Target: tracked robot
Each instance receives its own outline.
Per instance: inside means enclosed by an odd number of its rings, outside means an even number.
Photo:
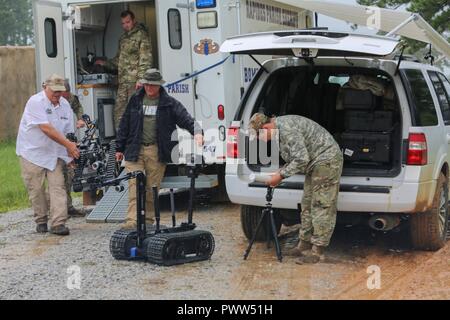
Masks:
[[[198,176],[200,165],[195,165],[193,160],[187,167],[187,174],[190,179],[190,194],[188,206],[188,221],[176,226],[175,210],[174,203],[173,192],[171,192],[172,227],[160,226],[160,210],[158,196],[158,191],[156,187],[152,188],[154,200],[156,227],[147,228],[145,221],[146,210],[145,206],[146,200],[146,179],[144,173],[140,171],[132,172],[118,178],[102,182],[103,186],[112,185],[116,185],[116,190],[121,191],[125,189],[121,186],[119,182],[136,178],[136,186],[137,202],[136,206],[137,222],[137,230],[119,230],[114,233],[110,240],[110,252],[115,259],[120,260],[144,260],[158,265],[169,266],[205,260],[210,259],[214,251],[215,243],[213,235],[209,232],[196,229],[196,225],[193,221],[193,211],[195,191],[195,181]]]

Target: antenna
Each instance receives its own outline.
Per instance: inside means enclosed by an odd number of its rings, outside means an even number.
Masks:
[[[426,60],[430,60],[430,63],[433,67],[435,59],[435,58],[433,54],[432,53],[432,45],[430,42],[429,47],[429,52],[425,55],[424,59]]]

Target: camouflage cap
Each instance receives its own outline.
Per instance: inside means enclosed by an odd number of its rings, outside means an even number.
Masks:
[[[155,69],[148,69],[145,73],[143,77],[140,81],[141,84],[162,85],[165,83],[159,70]]]
[[[262,113],[255,113],[250,119],[250,121],[248,127],[249,130],[252,129],[256,131],[257,131],[262,128],[264,124],[268,123],[270,120],[270,118]]]
[[[62,91],[60,92],[66,91],[65,83],[65,79],[55,74],[54,74],[45,80],[44,85],[49,88],[53,91]]]

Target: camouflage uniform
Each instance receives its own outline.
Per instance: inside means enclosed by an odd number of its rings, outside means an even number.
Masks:
[[[69,210],[73,209],[72,198],[71,196],[72,182],[75,175],[74,169],[69,167],[66,164],[63,169],[63,174],[64,174],[67,196],[67,205]],[[69,95],[67,99],[72,109],[76,116],[77,120],[81,119],[83,114],[83,108],[79,100],[78,96],[75,95],[71,93],[69,93]]]
[[[335,226],[336,218],[336,208],[340,177],[342,172],[343,157],[338,145],[329,132],[313,121],[304,117],[292,115],[276,117],[276,125],[279,131],[279,141],[281,157],[286,161],[286,165],[280,170],[281,177],[286,178],[298,173],[305,174],[304,194],[302,204],[300,239],[314,245],[323,247],[328,246]]]
[[[76,116],[77,120],[81,119],[83,114],[83,108],[79,100],[78,96],[75,95],[71,93],[69,93],[67,100]]]
[[[152,58],[150,37],[145,26],[141,24],[137,24],[132,30],[123,34],[120,39],[118,52],[115,58],[106,62],[105,67],[109,69],[118,71],[118,88],[116,100],[116,104],[114,110],[114,118],[115,126],[118,127],[121,118],[125,110],[129,99],[135,91],[135,87],[138,80],[142,79],[144,74],[147,69],[151,68],[152,64]]]

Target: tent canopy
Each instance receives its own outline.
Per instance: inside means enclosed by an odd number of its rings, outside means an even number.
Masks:
[[[318,0],[276,0],[274,1],[302,8],[335,18],[359,25],[381,30],[390,33],[390,35],[400,35],[412,39],[432,44],[433,47],[448,58],[450,58],[450,45],[444,37],[431,27],[419,14],[382,8],[357,5],[350,5],[330,1]]]

